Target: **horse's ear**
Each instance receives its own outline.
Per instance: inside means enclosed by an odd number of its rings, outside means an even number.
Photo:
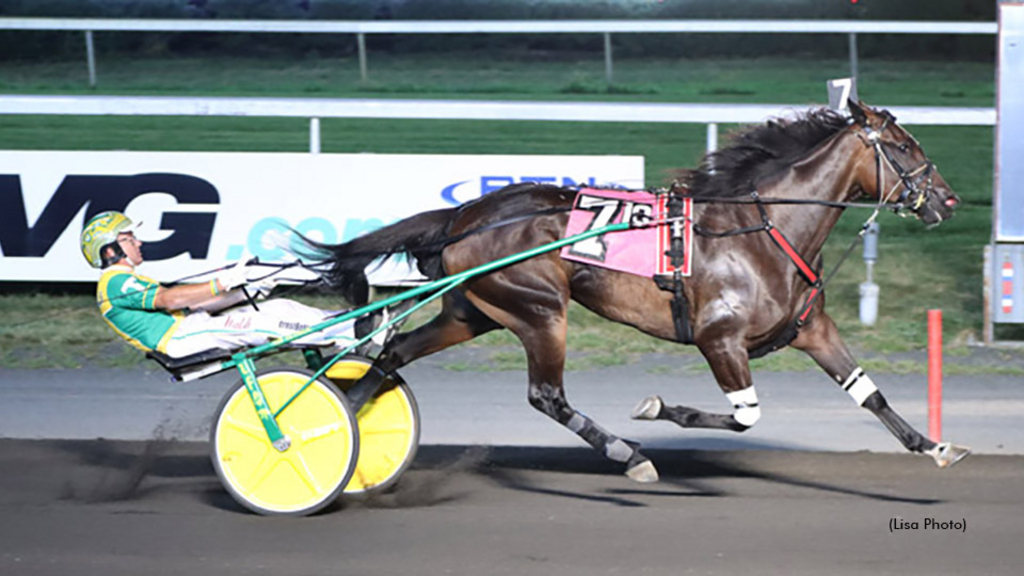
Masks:
[[[848,107],[853,118],[856,123],[862,126],[868,126],[868,116],[866,112],[859,101],[855,101],[852,99],[848,99]]]

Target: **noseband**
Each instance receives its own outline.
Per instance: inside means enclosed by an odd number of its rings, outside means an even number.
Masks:
[[[884,205],[892,207],[894,213],[905,216],[902,212],[912,194],[916,194],[909,208],[911,212],[917,214],[926,201],[929,195],[934,192],[932,177],[935,164],[926,158],[923,163],[911,170],[905,170],[902,166],[892,155],[881,138],[890,121],[896,120],[890,113],[884,112],[884,121],[881,127],[877,130],[868,125],[862,126],[865,136],[859,135],[867,146],[871,146],[874,150],[876,161],[876,189],[879,195],[879,209]],[[882,195],[883,183],[883,162],[895,173],[899,179],[886,194]],[[893,198],[902,184],[902,189],[894,202]]]

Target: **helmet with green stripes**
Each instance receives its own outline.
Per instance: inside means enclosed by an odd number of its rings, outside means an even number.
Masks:
[[[93,268],[102,268],[106,263],[102,255],[105,248],[112,243],[116,244],[117,238],[120,233],[133,231],[134,227],[133,222],[122,213],[115,211],[107,211],[96,215],[87,221],[83,229],[80,239],[82,253]],[[116,253],[122,253],[118,249]]]

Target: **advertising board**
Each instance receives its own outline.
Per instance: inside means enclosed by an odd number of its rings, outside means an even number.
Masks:
[[[455,206],[516,182],[531,181],[565,185],[642,187],[645,181],[643,157],[600,156],[425,155],[256,153],[0,151],[0,281],[94,281],[98,273],[89,267],[79,251],[79,234],[86,219],[104,210],[120,210],[142,225],[136,236],[145,242],[143,273],[164,282],[255,256],[264,261],[284,261],[290,259],[281,246],[282,233],[290,227],[316,240],[329,243],[340,243],[418,212]],[[393,283],[419,275],[406,265],[393,264],[377,269],[370,282]]]

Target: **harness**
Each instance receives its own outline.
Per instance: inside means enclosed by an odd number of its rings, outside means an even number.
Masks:
[[[796,267],[800,275],[811,289],[796,316],[774,340],[748,353],[750,358],[758,358],[786,346],[796,338],[800,329],[806,324],[818,296],[823,292],[825,284],[831,279],[864,233],[866,226],[851,244],[829,276],[823,281],[821,274],[821,260],[819,255],[817,266],[812,266],[792,244],[781,230],[774,225],[769,216],[759,195],[756,190],[751,192],[751,197],[759,212],[762,222],[761,226],[724,233],[719,236],[729,236],[745,233],[764,231]]]
[[[677,340],[682,343],[688,344],[693,342],[693,334],[692,325],[689,319],[689,304],[684,292],[681,268],[686,258],[683,234],[684,204],[683,195],[677,192],[675,188],[668,190],[669,197],[667,201],[668,213],[668,219],[664,225],[669,226],[670,236],[670,247],[664,254],[669,257],[673,270],[672,278],[668,278],[662,275],[655,275],[654,280],[659,289],[671,292],[673,296],[671,304],[671,309]]]
[[[864,135],[858,134],[865,144],[874,149],[876,160],[876,188],[879,192],[879,200],[873,211],[827,277],[822,278],[820,255],[816,266],[812,266],[774,224],[767,213],[765,204],[812,204],[840,208],[854,207],[865,208],[864,204],[816,200],[784,199],[762,199],[755,188],[748,199],[705,198],[693,200],[703,203],[755,204],[759,212],[762,224],[722,232],[712,231],[693,223],[694,232],[705,237],[721,238],[759,232],[765,232],[794,265],[810,290],[798,312],[777,337],[770,342],[749,352],[749,358],[758,358],[788,345],[807,322],[817,299],[875,220],[883,207],[889,206],[900,216],[908,200],[912,202],[908,208],[914,213],[922,207],[933,189],[932,176],[935,164],[926,159],[921,165],[910,171],[905,170],[882,143],[881,135],[894,118],[885,112],[885,120],[879,130],[863,125]],[[692,343],[692,326],[689,320],[689,306],[682,289],[682,280],[678,273],[670,280],[660,277],[655,280],[661,289],[673,292],[672,312],[678,339],[684,343]],[[899,178],[883,196],[883,163]],[[670,191],[670,210],[667,224],[681,217],[681,211],[672,213],[672,198],[680,198],[674,186]],[[677,227],[673,227],[672,249],[665,253],[675,261],[677,245],[675,241]],[[898,198],[892,200],[902,185]],[[679,246],[680,255],[682,243],[680,237]],[[677,202],[681,207],[681,197]]]
[[[867,224],[847,250],[831,274],[826,279],[822,280],[820,257],[817,266],[812,266],[791,243],[782,231],[775,226],[770,217],[759,194],[755,190],[750,193],[750,200],[758,209],[761,219],[761,225],[739,228],[722,232],[711,231],[694,223],[694,230],[697,234],[708,237],[721,238],[760,232],[765,232],[796,267],[801,276],[811,289],[797,315],[773,341],[750,352],[748,357],[757,358],[786,346],[796,337],[800,328],[805,325],[816,300],[823,290],[826,283],[830,280],[854,247],[866,229]],[[692,343],[692,326],[689,320],[689,305],[682,291],[682,279],[677,271],[670,284],[668,279],[656,278],[659,288],[673,292],[672,312],[678,338],[684,343]],[[669,219],[676,217],[671,210],[672,198],[679,196],[678,192],[671,190]],[[665,253],[674,259],[675,242],[673,242],[673,249]]]

